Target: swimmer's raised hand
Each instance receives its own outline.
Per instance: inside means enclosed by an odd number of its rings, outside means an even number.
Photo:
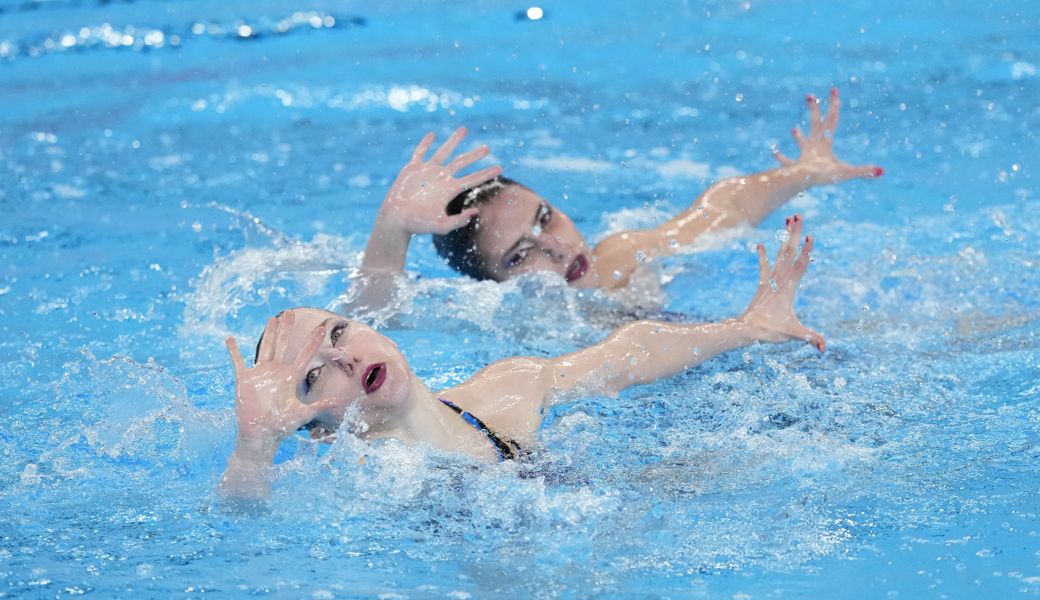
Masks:
[[[308,366],[325,338],[325,326],[316,328],[308,342],[291,361],[286,358],[286,339],[293,324],[293,311],[287,311],[280,316],[270,320],[258,354],[258,363],[253,367],[248,369],[235,340],[231,335],[225,340],[233,365],[236,383],[236,415],[238,426],[235,446],[220,484],[221,491],[225,496],[237,499],[258,500],[268,497],[274,455],[280,442],[321,413],[332,408],[335,400],[331,399],[303,405],[297,395],[300,384],[306,376]]]
[[[255,450],[276,447],[278,443],[331,407],[333,399],[305,405],[297,398],[300,385],[306,375],[308,366],[325,338],[325,327],[320,326],[314,330],[308,343],[290,361],[286,356],[286,337],[293,326],[293,311],[285,311],[281,316],[270,319],[259,350],[257,365],[248,369],[234,338],[230,336],[225,339],[233,365],[236,382],[236,415],[238,423],[237,442]]]
[[[840,160],[834,155],[833,142],[840,114],[841,104],[838,89],[833,87],[830,93],[830,105],[826,116],[821,116],[819,100],[810,94],[806,100],[809,108],[810,126],[808,137],[804,136],[800,128],[796,127],[792,130],[792,135],[800,150],[800,156],[794,160],[781,153],[777,147],[773,149],[774,156],[783,167],[801,166],[812,185],[829,184],[856,178],[879,178],[884,172],[881,167],[874,165],[853,165]]]
[[[432,132],[423,137],[415,149],[409,162],[403,167],[388,193],[380,210],[379,219],[414,234],[432,233],[443,234],[463,226],[477,213],[477,209],[466,210],[457,215],[447,215],[445,209],[448,203],[463,190],[493,178],[502,172],[499,166],[489,167],[472,174],[456,177],[457,173],[488,155],[490,149],[485,145],[459,155],[448,163],[448,159],[465,136],[468,130],[460,126],[428,160],[424,159],[434,140]]]
[[[448,160],[468,131],[460,126],[427,161],[426,155],[435,139],[432,132],[424,136],[415,149],[411,158],[395,179],[378,213],[375,226],[370,236],[361,268],[366,272],[402,272],[411,235],[430,233],[444,234],[466,225],[477,213],[477,209],[466,210],[457,215],[446,215],[447,204],[463,190],[493,178],[501,173],[500,166],[492,166],[468,175],[457,177],[457,173],[490,154],[486,144]]]
[[[788,238],[778,252],[776,263],[771,270],[764,245],[758,245],[759,271],[759,282],[756,294],[740,320],[752,326],[756,337],[759,341],[776,342],[799,339],[806,341],[822,352],[825,347],[824,338],[818,333],[804,326],[793,311],[794,295],[810,261],[814,238],[807,236],[799,253],[803,221],[799,215],[787,218],[786,227]]]

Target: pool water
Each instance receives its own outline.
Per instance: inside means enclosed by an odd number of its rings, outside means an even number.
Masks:
[[[1040,125],[1040,6],[1026,1],[904,3],[778,1],[653,3],[546,2],[541,20],[517,18],[528,5],[511,2],[248,2],[44,0],[0,2],[0,273],[0,596],[27,598],[246,595],[299,598],[660,597],[753,598],[995,598],[1040,596],[1040,304],[1040,204],[1034,182]],[[772,144],[793,155],[788,128],[804,120],[804,97],[839,85],[846,105],[835,146],[850,161],[884,165],[884,178],[813,189],[758,227],[723,236],[662,263],[633,299],[572,290],[547,276],[494,285],[453,277],[425,238],[414,242],[401,303],[363,318],[381,325],[433,389],[459,383],[489,361],[516,354],[555,355],[599,340],[627,314],[665,310],[708,321],[738,314],[754,292],[757,241],[775,249],[785,213],[799,211],[819,243],[797,303],[800,316],[829,339],[823,356],[802,345],[752,346],[657,384],[559,406],[546,419],[532,464],[479,466],[465,459],[388,441],[371,447],[345,435],[326,448],[300,438],[284,445],[271,505],[253,514],[228,510],[213,493],[234,437],[232,376],[221,338],[230,332],[250,346],[272,313],[296,305],[333,306],[350,285],[382,194],[423,133],[466,125],[509,173],[560,205],[592,240],[624,227],[653,224],[683,208],[717,178],[769,168]]]

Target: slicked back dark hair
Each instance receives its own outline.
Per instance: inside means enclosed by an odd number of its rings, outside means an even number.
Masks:
[[[477,248],[476,238],[480,228],[479,214],[466,225],[443,235],[433,235],[433,241],[438,254],[456,271],[478,280],[492,279],[484,261]],[[509,186],[517,186],[528,189],[519,183],[502,175],[494,178],[462,192],[450,201],[446,208],[446,214],[451,215],[459,214],[466,209],[480,206],[494,199]]]

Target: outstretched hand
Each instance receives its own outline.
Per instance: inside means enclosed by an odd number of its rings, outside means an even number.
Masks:
[[[293,311],[286,311],[281,315],[271,319],[261,343],[257,365],[247,368],[236,341],[230,335],[225,340],[233,364],[236,383],[236,412],[239,441],[270,449],[305,424],[313,420],[321,413],[331,408],[334,399],[322,400],[312,404],[302,404],[297,395],[301,381],[306,377],[307,367],[325,338],[325,325],[317,327],[306,345],[289,361],[286,356],[286,339],[294,321]]]
[[[780,248],[775,264],[771,270],[764,246],[760,244],[757,248],[759,261],[759,285],[755,296],[741,319],[753,327],[759,340],[770,342],[779,342],[798,339],[804,340],[823,352],[825,348],[824,336],[802,325],[793,309],[793,301],[798,285],[808,266],[813,245],[813,237],[807,236],[800,252],[798,251],[803,222],[799,214],[787,219],[786,228],[789,237]]]
[[[500,166],[493,166],[462,177],[454,177],[458,172],[488,155],[490,150],[484,145],[460,155],[446,163],[449,157],[468,132],[464,127],[459,127],[428,160],[423,160],[434,140],[433,132],[425,135],[416,147],[410,160],[402,169],[393,184],[380,210],[379,218],[388,224],[413,234],[433,233],[444,234],[466,225],[476,213],[478,209],[467,209],[456,215],[447,215],[445,211],[447,204],[462,191],[493,178],[501,173]]]
[[[839,118],[841,105],[838,89],[833,87],[830,94],[830,106],[825,117],[821,115],[818,99],[811,95],[807,97],[810,116],[810,128],[808,137],[804,136],[800,128],[794,128],[791,133],[800,149],[799,159],[794,160],[781,153],[777,147],[773,149],[774,156],[782,166],[801,166],[806,168],[813,184],[829,184],[856,178],[878,178],[885,172],[881,167],[874,165],[854,165],[841,161],[834,155],[833,141]]]

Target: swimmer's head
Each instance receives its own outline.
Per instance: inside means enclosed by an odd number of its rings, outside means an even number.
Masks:
[[[325,325],[325,338],[307,368],[307,373],[297,390],[297,396],[306,405],[330,398],[337,400],[333,408],[319,415],[307,428],[318,427],[332,431],[337,429],[348,413],[354,422],[349,424],[353,430],[366,430],[375,433],[397,413],[402,410],[411,392],[415,377],[396,344],[370,327],[326,310],[311,308],[294,308],[292,312],[292,326],[271,341],[272,351],[291,361],[308,342],[314,330],[321,325]],[[263,359],[260,352],[264,339],[274,335],[265,329],[258,347],[257,360]]]
[[[464,192],[455,197],[447,206],[447,215],[458,214],[467,208],[478,207],[480,212],[468,224],[445,235],[434,235],[434,243],[438,252],[455,270],[474,278],[501,281],[526,273],[537,271],[554,271],[576,287],[592,287],[596,284],[591,272],[591,254],[585,241],[568,216],[531,190],[515,181],[500,176]]]

